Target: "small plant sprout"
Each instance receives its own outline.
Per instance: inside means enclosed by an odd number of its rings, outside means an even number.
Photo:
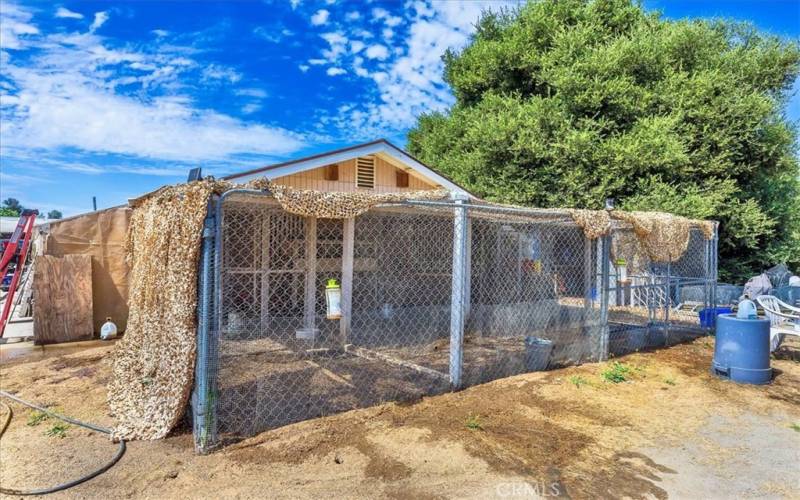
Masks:
[[[676,380],[675,382],[674,378],[668,377],[664,379],[664,383],[668,385],[672,386],[676,385]]]
[[[616,383],[624,382],[630,378],[631,374],[631,368],[625,364],[615,361],[606,369],[601,374],[602,378],[607,382]]]
[[[469,415],[466,419],[465,425],[468,429],[473,430],[482,430],[482,426],[479,415]]]
[[[39,411],[33,411],[29,416],[27,422],[27,426],[37,426],[49,418],[47,414]]]
[[[66,437],[66,432],[70,425],[63,423],[59,422],[52,425],[45,433],[49,437],[55,437],[62,438]]]
[[[578,375],[574,375],[569,378],[569,381],[577,388],[579,388],[584,385],[588,385],[588,381],[582,376]]]
[[[789,427],[795,431],[798,432],[800,432],[800,423],[794,423],[789,426]]]

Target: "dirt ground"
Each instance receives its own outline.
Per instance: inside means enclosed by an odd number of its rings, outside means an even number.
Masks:
[[[770,386],[742,386],[714,378],[708,373],[714,338],[705,338],[656,352],[631,354],[618,359],[628,370],[624,382],[611,383],[602,376],[614,362],[593,364],[513,377],[411,403],[383,405],[298,423],[268,431],[207,456],[195,456],[188,424],[161,441],[130,443],[125,457],[107,473],[55,497],[216,498],[351,498],[374,497],[411,498],[532,498],[558,495],[573,498],[621,497],[638,498],[799,498],[800,474],[800,342],[788,343],[774,358],[775,378]],[[105,388],[110,372],[110,344],[89,343],[72,347],[24,347],[9,345],[0,347],[0,387],[25,399],[46,404],[77,418],[110,427]],[[52,420],[37,421],[30,411],[12,402],[14,417],[0,444],[0,484],[11,489],[42,487],[83,475],[109,459],[117,449],[103,435],[70,425],[60,438]]]

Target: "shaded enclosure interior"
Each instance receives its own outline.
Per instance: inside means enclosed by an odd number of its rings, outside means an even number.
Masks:
[[[652,332],[661,331],[669,338],[671,321],[683,326],[678,312],[668,317],[680,294],[680,282],[648,262],[641,263],[633,289],[618,290],[610,257],[627,251],[611,237],[590,241],[566,214],[497,210],[492,207],[459,208],[451,203],[409,203],[375,208],[353,219],[340,220],[305,217],[288,213],[267,196],[240,195],[224,200],[215,258],[215,291],[209,310],[212,331],[202,371],[209,384],[207,418],[195,422],[195,436],[201,450],[293,422],[390,401],[411,400],[520,373],[579,363],[669,342]],[[713,275],[706,239],[696,241],[703,251],[673,265],[701,282],[706,302],[710,301]],[[331,278],[341,284],[343,317],[339,320],[326,318],[325,283]],[[701,333],[695,312],[686,313],[686,331]],[[646,340],[639,346],[639,329]]]

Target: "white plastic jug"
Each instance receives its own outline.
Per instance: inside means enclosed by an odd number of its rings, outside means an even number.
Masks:
[[[748,299],[743,299],[745,300],[740,301],[738,305],[737,316],[736,314],[737,319],[757,319],[757,311],[756,306],[754,302]]]
[[[100,336],[101,340],[111,340],[117,336],[117,326],[112,322],[110,317],[106,317],[106,323],[102,324]]]

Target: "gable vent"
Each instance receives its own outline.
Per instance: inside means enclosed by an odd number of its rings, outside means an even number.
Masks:
[[[363,188],[373,189],[375,184],[375,157],[360,157],[356,159],[356,187]]]

